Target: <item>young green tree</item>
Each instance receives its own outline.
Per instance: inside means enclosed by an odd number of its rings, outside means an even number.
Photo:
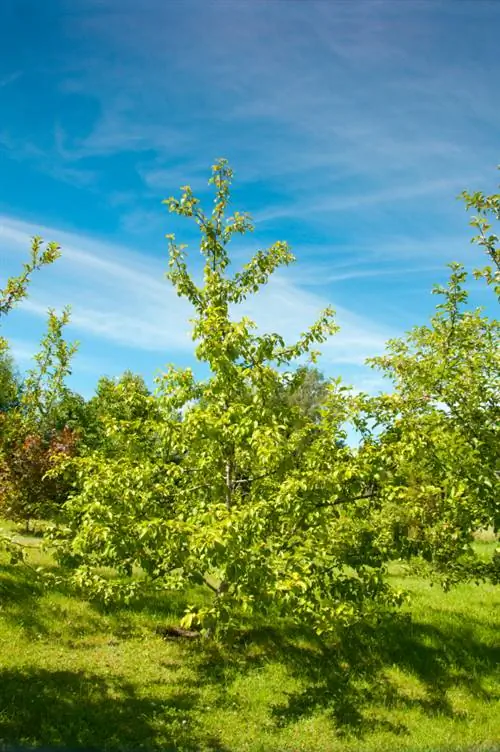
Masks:
[[[18,407],[3,416],[2,425],[2,441],[0,451],[0,483],[2,491],[0,503],[3,514],[12,519],[24,521],[28,530],[31,519],[52,517],[67,498],[71,484],[67,479],[50,477],[46,475],[53,466],[53,456],[71,456],[75,453],[78,442],[77,433],[67,424],[61,425],[61,418],[72,397],[64,381],[71,372],[71,359],[78,346],[66,342],[62,332],[69,320],[69,310],[65,309],[59,317],[53,310],[49,311],[47,332],[42,340],[40,352],[35,357],[36,366],[28,374],[23,384]]]
[[[264,286],[275,269],[294,260],[286,243],[279,242],[257,253],[242,269],[231,275],[228,248],[233,237],[253,229],[247,214],[235,212],[227,218],[232,172],[225,160],[215,164],[210,181],[215,193],[213,212],[207,215],[188,186],[179,197],[165,201],[170,211],[197,223],[204,263],[202,284],[198,285],[188,270],[185,248],[169,235],[169,278],[180,296],[188,298],[194,310],[193,330],[196,358],[209,365],[210,377],[200,382],[191,370],[170,367],[158,383],[157,413],[138,425],[132,416],[122,421],[118,416],[107,425],[110,438],[126,439],[128,449],[114,462],[95,450],[76,460],[80,490],[64,505],[68,523],[58,531],[61,558],[76,565],[76,580],[92,592],[110,592],[113,583],[100,577],[99,566],[111,566],[127,576],[136,565],[165,588],[185,588],[193,584],[204,584],[213,599],[207,607],[187,611],[183,625],[199,624],[209,631],[236,623],[247,615],[282,615],[322,632],[373,614],[398,600],[382,578],[387,548],[386,535],[372,526],[373,511],[353,463],[353,453],[345,444],[344,422],[350,418],[351,401],[338,381],[327,384],[322,410],[305,410],[294,400],[276,399],[304,356],[316,357],[312,348],[337,330],[330,308],[292,345],[277,334],[258,334],[249,318],[233,319],[229,311]],[[145,455],[135,437],[147,427],[162,451]]]
[[[7,340],[0,334],[0,345],[2,400],[7,400],[9,409],[15,407],[6,414],[4,405],[0,411],[0,502],[4,508],[8,501],[11,488],[11,483],[5,478],[9,473],[9,448],[12,441],[23,442],[25,437],[25,424],[18,411],[18,401],[19,395],[10,366]],[[0,319],[5,316],[22,300],[26,297],[29,284],[33,273],[41,268],[54,262],[60,255],[60,247],[55,243],[49,243],[44,246],[42,239],[37,236],[32,239],[30,258],[24,265],[21,274],[16,277],[9,278],[4,288],[0,289]],[[17,559],[20,549],[5,536],[0,536],[0,545],[8,547]],[[17,392],[13,405],[12,398],[15,390]],[[15,433],[19,429],[20,433]]]
[[[70,321],[70,310],[67,306],[59,315],[53,310],[49,308],[47,322],[47,331],[40,344],[40,351],[34,356],[35,367],[29,371],[24,381],[22,399],[22,409],[28,417],[40,423],[45,423],[50,426],[53,422],[53,414],[60,402],[70,394],[66,381],[71,372],[71,361],[78,348],[78,343],[67,343],[62,332]]]
[[[498,578],[498,559],[489,567],[481,567],[473,553],[473,535],[479,528],[500,527],[500,504],[498,490],[500,471],[500,347],[498,322],[490,319],[480,310],[467,310],[466,273],[460,264],[451,264],[451,276],[447,287],[433,290],[443,299],[429,325],[416,327],[405,338],[389,341],[386,355],[372,359],[370,363],[394,381],[394,393],[366,401],[367,415],[377,423],[378,434],[368,436],[364,449],[369,453],[388,524],[394,531],[395,555],[421,555],[449,580],[482,572]]]
[[[114,379],[106,376],[100,378],[96,387],[95,394],[89,402],[89,406],[97,421],[101,421],[107,417],[124,421],[139,420],[146,420],[149,416],[149,407],[152,403],[150,399],[152,395],[143,377],[127,369],[120,377]]]
[[[48,243],[44,248],[42,239],[37,236],[32,239],[30,260],[24,264],[22,273],[16,277],[8,278],[5,287],[0,290],[0,321],[22,300],[26,297],[29,284],[33,272],[46,265],[53,263],[60,255],[60,247],[55,243]],[[13,385],[16,380],[8,351],[8,344],[6,339],[0,335],[0,356],[1,360],[0,371],[0,389],[7,390],[12,395]],[[3,398],[4,391],[2,391],[0,399]]]

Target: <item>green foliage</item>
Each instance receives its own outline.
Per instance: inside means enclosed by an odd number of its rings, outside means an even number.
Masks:
[[[50,242],[44,248],[43,241],[40,237],[36,236],[32,240],[30,260],[23,265],[23,271],[19,276],[9,278],[5,287],[0,290],[0,316],[4,316],[19,302],[27,296],[27,289],[33,272],[46,265],[53,263],[60,255],[60,248],[56,243]]]
[[[79,434],[80,438],[84,439],[92,422],[92,417],[89,403],[79,394],[65,387],[60,397],[54,400],[50,413],[50,425],[53,430],[61,430],[65,428],[70,428]]]
[[[10,504],[8,500],[11,496],[12,486],[6,479],[10,472],[9,465],[9,443],[12,439],[15,427],[21,426],[25,427],[25,423],[16,412],[12,412],[12,408],[19,409],[20,390],[13,368],[13,364],[8,353],[8,344],[5,338],[0,335],[0,419],[1,423],[0,442],[0,505],[4,508]],[[27,296],[27,290],[33,273],[41,268],[54,262],[60,255],[60,247],[55,243],[49,243],[44,247],[42,239],[37,236],[32,239],[30,259],[23,266],[23,270],[20,275],[8,279],[4,288],[0,290],[0,317],[5,316],[22,300]],[[12,551],[18,551],[14,543],[7,537],[0,535],[0,546],[6,546]],[[24,429],[17,438],[22,443],[26,437]],[[4,414],[6,410],[10,411],[8,417]]]
[[[197,285],[188,270],[185,248],[169,235],[169,278],[180,296],[187,297],[194,309],[193,334],[197,359],[208,364],[211,376],[205,381],[196,380],[191,370],[170,367],[158,383],[156,406],[151,413],[151,397],[125,389],[121,396],[125,409],[120,415],[107,415],[107,438],[118,451],[91,451],[75,461],[79,491],[66,503],[67,525],[58,531],[61,558],[76,565],[76,580],[92,592],[108,595],[114,584],[100,575],[99,567],[108,565],[127,577],[137,566],[162,587],[180,589],[204,583],[214,596],[208,607],[188,609],[182,624],[200,624],[208,631],[223,629],[252,615],[280,614],[309,625],[319,633],[378,614],[380,609],[400,601],[383,580],[383,567],[388,548],[384,531],[373,527],[372,510],[356,468],[355,454],[345,445],[344,423],[350,418],[351,399],[338,381],[321,387],[322,410],[310,399],[306,409],[296,397],[305,380],[320,381],[306,371],[294,371],[297,360],[316,356],[312,348],[337,330],[330,308],[291,345],[277,333],[257,334],[250,319],[232,320],[229,309],[260,289],[278,266],[293,262],[289,247],[281,241],[255,255],[242,269],[230,276],[228,246],[233,236],[252,229],[248,215],[236,212],[226,219],[232,173],[225,160],[215,164],[210,182],[215,191],[214,210],[207,216],[188,186],[179,198],[165,201],[170,211],[195,221],[201,234],[200,249],[204,259],[203,284]]]
[[[447,582],[461,576],[486,574],[472,554],[473,535],[479,528],[500,527],[498,480],[500,469],[500,409],[500,358],[498,322],[489,320],[480,310],[467,310],[466,273],[459,264],[452,264],[448,287],[434,289],[443,299],[429,325],[414,328],[407,337],[388,342],[386,355],[372,359],[371,363],[394,381],[394,393],[365,401],[366,414],[371,422],[376,421],[377,433],[367,438],[363,451],[370,458],[388,526],[392,526],[395,538],[395,555],[421,555],[441,571]],[[498,578],[498,562],[496,558],[487,573]]]
[[[139,430],[147,421],[154,411],[156,403],[142,376],[135,374],[130,371],[125,371],[119,378],[115,379],[104,376],[99,379],[94,397],[90,399],[87,405],[87,419],[88,423],[85,433],[85,442],[90,446],[97,447],[107,445],[109,451],[120,452],[120,445],[109,437],[108,423],[120,423],[127,424],[132,421]]]
[[[165,200],[169,211],[197,224],[204,267],[201,284],[189,268],[187,249],[168,234],[168,280],[192,305],[195,357],[208,367],[209,377],[199,381],[191,369],[167,368],[152,394],[141,377],[127,371],[119,380],[100,379],[95,397],[87,403],[66,386],[76,345],[66,343],[63,334],[70,313],[49,311],[48,331],[15,406],[15,379],[4,341],[0,341],[0,399],[12,409],[1,412],[0,481],[4,510],[16,519],[65,514],[53,535],[61,561],[73,567],[75,582],[92,595],[111,600],[118,591],[129,598],[144,582],[132,576],[137,570],[160,590],[203,588],[208,598],[187,607],[181,623],[227,634],[248,620],[285,618],[323,634],[362,622],[377,623],[385,610],[401,603],[403,597],[386,579],[387,564],[394,558],[425,560],[447,585],[465,577],[500,579],[499,555],[487,562],[476,557],[473,539],[478,528],[500,528],[498,491],[500,403],[498,323],[467,307],[466,273],[460,264],[452,264],[448,287],[434,289],[442,298],[430,323],[388,343],[387,352],[371,362],[393,381],[394,392],[373,398],[353,394],[337,380],[326,380],[314,366],[317,347],[338,330],[330,308],[292,344],[277,333],[258,333],[251,319],[238,317],[239,306],[266,284],[275,270],[295,259],[283,240],[258,253],[241,269],[231,273],[229,248],[233,237],[254,230],[248,214],[229,211],[232,171],[223,159],[212,168],[213,210],[207,214],[188,185],[178,197]],[[464,201],[479,212],[472,222],[492,265],[475,272],[499,293],[499,237],[490,233],[492,220],[499,220],[499,195],[463,194]],[[20,276],[9,280],[0,298],[0,314],[8,312],[25,294],[32,271],[58,258],[59,248],[34,238],[31,259]],[[348,447],[346,426],[351,423],[362,432],[359,448]]]
[[[63,334],[63,329],[69,323],[70,315],[70,309],[66,307],[59,316],[51,308],[48,312],[47,331],[41,342],[40,351],[34,357],[36,365],[27,375],[24,381],[21,405],[23,411],[27,419],[50,425],[54,419],[54,412],[63,400],[69,396],[69,391],[66,385],[66,379],[71,373],[71,360],[77,349],[77,343],[68,344],[65,340]]]
[[[475,271],[475,276],[484,278],[490,286],[492,286],[500,301],[500,253],[499,238],[496,232],[491,232],[494,222],[500,222],[500,194],[485,195],[482,191],[471,193],[464,191],[461,196],[465,203],[467,210],[474,209],[477,213],[470,222],[471,226],[478,230],[478,234],[471,241],[480,246],[489,259],[491,263],[484,267]]]
[[[1,426],[0,459],[0,504],[3,515],[15,520],[24,521],[28,528],[32,518],[49,518],[54,516],[67,497],[72,484],[70,475],[54,477],[48,475],[58,457],[75,455],[78,442],[78,434],[67,419],[77,406],[81,407],[81,401],[66,388],[65,380],[71,371],[70,362],[77,346],[67,344],[63,336],[63,329],[69,320],[69,311],[65,310],[60,317],[49,310],[47,333],[42,340],[40,352],[35,356],[36,366],[27,375],[22,385],[19,403],[15,409],[3,414]]]
[[[17,406],[19,402],[21,384],[20,379],[15,367],[14,361],[9,352],[5,342],[3,348],[0,342],[0,413],[5,412]]]
[[[314,420],[320,420],[321,409],[327,398],[328,392],[328,383],[323,375],[317,368],[309,366],[300,366],[292,373],[288,374],[284,382],[279,398],[283,400],[291,406],[298,406],[303,413],[308,417]]]

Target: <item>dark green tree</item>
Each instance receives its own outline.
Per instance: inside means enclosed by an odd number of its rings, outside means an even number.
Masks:
[[[5,345],[0,351],[0,413],[5,412],[14,408],[19,405],[21,385],[21,380],[13,359]]]

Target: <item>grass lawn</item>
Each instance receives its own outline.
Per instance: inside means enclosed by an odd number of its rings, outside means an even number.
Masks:
[[[154,632],[157,627],[176,621],[184,605],[183,599],[162,600],[145,596],[140,605],[106,612],[55,587],[44,591],[33,571],[9,565],[5,556],[0,565],[0,747],[63,747],[67,749],[133,750],[308,751],[464,750],[500,751],[500,589],[487,585],[463,585],[446,594],[416,578],[406,577],[396,569],[391,576],[411,592],[413,619],[395,618],[376,633],[351,631],[328,646],[308,635],[282,627],[246,633],[229,648],[196,641],[167,641]],[[30,562],[51,565],[34,538]],[[477,544],[486,555],[494,544],[484,541]],[[189,593],[190,603],[200,595]]]

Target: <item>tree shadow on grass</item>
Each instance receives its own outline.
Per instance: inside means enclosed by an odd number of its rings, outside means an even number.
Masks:
[[[21,564],[14,565],[0,565],[0,604],[2,608],[2,618],[22,626],[30,636],[46,633],[46,628],[40,616],[38,605],[38,600],[43,593],[43,589],[37,577]]]
[[[196,672],[195,680],[168,701],[139,698],[133,686],[103,678],[64,671],[55,672],[39,670],[30,672],[0,671],[0,743],[104,749],[222,750],[221,742],[204,737],[195,721],[199,685],[210,685],[219,707],[234,707],[235,697],[231,690],[232,681],[272,662],[281,664],[296,681],[297,688],[289,693],[285,702],[276,702],[269,712],[278,728],[318,713],[328,713],[338,733],[362,736],[379,728],[403,735],[406,727],[388,720],[391,708],[415,709],[429,716],[440,714],[459,720],[461,716],[450,702],[450,690],[455,688],[485,703],[499,698],[487,686],[500,664],[500,649],[480,640],[481,624],[472,618],[460,624],[436,619],[436,624],[414,622],[400,614],[384,621],[376,628],[360,627],[347,630],[330,643],[296,628],[284,627],[247,629],[233,636],[232,642],[224,647],[213,642],[184,645],[190,665]],[[134,607],[105,609],[113,617],[111,625],[103,625],[100,606],[77,614],[73,628],[63,627],[66,635],[86,636],[100,632],[125,638],[133,636],[134,625],[131,615],[141,612],[148,616],[147,628],[153,630],[155,621],[174,618],[182,612],[186,596],[152,595],[146,591]],[[53,625],[65,615],[52,613],[52,622],[38,605],[45,586],[34,577],[21,576],[19,568],[5,566],[0,572],[0,599],[4,607],[3,617],[35,636],[58,638]],[[418,693],[405,691],[405,680],[418,684]],[[58,584],[52,592],[71,594]],[[395,680],[394,669],[398,669],[404,681]]]
[[[67,577],[70,571],[56,564],[47,566],[38,571],[22,563],[14,564],[1,563],[0,568],[0,605],[2,609],[2,619],[17,628],[21,628],[30,639],[59,638],[63,635],[54,630],[54,625],[60,622],[65,636],[75,639],[111,630],[116,637],[125,638],[134,636],[138,631],[137,621],[133,617],[140,614],[145,617],[144,623],[161,623],[178,621],[184,612],[188,602],[203,602],[204,592],[160,592],[144,583],[144,588],[132,602],[126,605],[118,601],[106,603],[99,599],[87,600],[78,593]],[[56,599],[50,603],[42,603],[42,597],[51,595],[69,597],[68,605]],[[79,602],[85,607],[73,610],[69,620],[68,608]],[[108,617],[108,625],[104,626],[103,617]]]
[[[193,714],[198,694],[191,688],[171,694],[167,699],[147,698],[138,694],[135,687],[119,678],[110,678],[94,674],[38,669],[14,670],[0,670],[0,749],[44,747],[43,748],[75,750],[81,749],[108,752],[115,750],[155,750],[183,752],[198,752],[202,750],[213,752],[228,752],[219,740],[203,733]]]
[[[485,702],[497,700],[500,695],[487,688],[488,679],[494,675],[500,664],[500,649],[481,641],[470,626],[443,625],[437,626],[415,622],[403,615],[394,615],[376,628],[359,627],[346,630],[332,645],[310,634],[306,640],[303,629],[256,629],[240,634],[229,650],[213,645],[207,650],[197,665],[201,681],[227,686],[235,676],[259,669],[270,661],[282,663],[301,687],[290,693],[285,702],[274,705],[271,714],[277,726],[282,727],[319,712],[326,712],[332,719],[339,735],[363,735],[378,730],[386,730],[398,735],[408,732],[403,724],[389,721],[387,711],[396,708],[416,709],[429,716],[440,714],[459,720],[464,716],[453,708],[449,695],[451,689],[457,687],[473,697]],[[399,669],[409,682],[418,682],[419,693],[405,691],[405,683],[394,679],[394,669]]]
[[[202,589],[191,589],[186,592],[178,591],[168,591],[156,590],[145,579],[143,589],[125,606],[120,603],[105,605],[96,601],[93,605],[101,613],[118,613],[122,612],[140,614],[150,618],[154,621],[163,624],[167,621],[178,621],[184,613],[188,604],[203,605],[206,601]]]
[[[98,634],[102,629],[102,621],[94,609],[84,609],[76,610],[68,617],[68,610],[64,602],[58,603],[57,600],[47,603],[42,600],[46,595],[74,596],[74,592],[61,576],[61,569],[55,566],[44,568],[42,573],[22,564],[5,564],[0,566],[0,600],[2,620],[13,627],[21,630],[31,639],[61,639],[63,631],[67,637],[79,637],[83,635]],[[54,574],[59,580],[53,583],[49,578]]]

